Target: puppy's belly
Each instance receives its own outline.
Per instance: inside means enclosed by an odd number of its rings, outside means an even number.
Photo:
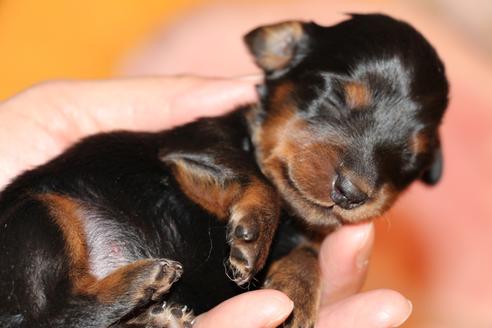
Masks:
[[[125,226],[111,219],[96,211],[86,211],[82,216],[84,229],[86,234],[89,257],[89,263],[90,273],[98,279],[102,279],[115,270],[123,266],[131,263],[139,259],[149,258],[154,257],[143,247],[140,246],[144,244],[131,226]]]
[[[229,249],[226,239],[225,225],[199,208],[186,208],[184,203],[183,209],[180,213],[179,217],[170,213],[156,213],[154,217],[147,212],[138,213],[140,217],[145,217],[137,227],[130,217],[130,213],[100,208],[81,208],[79,215],[82,221],[87,243],[90,271],[96,278],[101,279],[123,266],[143,258],[165,258],[178,261],[183,265],[184,273],[180,280],[174,284],[166,298],[167,302],[186,305],[193,309],[196,314],[206,311],[225,300],[244,291],[228,278],[226,260],[229,254]],[[114,217],[114,212],[119,212],[119,217]]]

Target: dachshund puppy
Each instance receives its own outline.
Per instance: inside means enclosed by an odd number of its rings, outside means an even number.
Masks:
[[[333,229],[341,225],[369,220],[382,214],[411,182],[420,179],[429,184],[435,184],[441,176],[442,162],[438,129],[448,101],[448,86],[443,65],[431,45],[412,26],[383,15],[354,15],[349,19],[330,28],[294,20],[258,28],[246,35],[245,41],[257,64],[265,73],[264,83],[258,86],[259,103],[216,118],[207,118],[160,133],[115,132],[89,137],[46,164],[23,174],[12,182],[0,195],[0,326],[8,327],[190,327],[194,313],[200,313],[243,291],[238,285],[275,288],[288,294],[295,303],[294,313],[286,324],[291,327],[312,327],[316,319],[320,290],[316,243],[312,231]]]

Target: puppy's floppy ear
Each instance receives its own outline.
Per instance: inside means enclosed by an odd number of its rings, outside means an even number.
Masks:
[[[168,153],[162,149],[159,155],[160,160],[167,164],[171,167],[175,178],[182,190],[189,198],[209,212],[214,214],[221,219],[227,217],[229,209],[240,189],[240,185],[241,177],[236,174],[232,169],[215,157],[205,153],[191,152],[176,152]]]
[[[300,59],[307,49],[307,36],[304,27],[305,24],[299,21],[288,21],[270,25],[262,26],[257,28],[245,35],[244,40],[249,50],[253,55],[258,66],[268,73],[284,69],[296,62]]]
[[[161,151],[159,155],[160,160],[171,165],[175,168],[179,169],[180,173],[187,176],[189,180],[202,183],[211,183],[219,185],[223,185],[233,179],[237,178],[235,172],[212,156],[203,152],[204,153],[182,152],[176,152],[168,153]]]
[[[443,159],[441,147],[437,146],[433,154],[432,164],[430,166],[423,174],[420,179],[425,183],[429,185],[434,185],[438,183],[442,175],[443,169]]]

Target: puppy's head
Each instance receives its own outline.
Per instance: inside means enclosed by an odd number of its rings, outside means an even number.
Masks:
[[[309,223],[320,225],[335,225],[366,220],[382,214],[394,201],[400,192],[418,178],[432,185],[440,179],[442,164],[438,128],[447,105],[448,87],[443,65],[433,48],[417,31],[407,24],[382,15],[353,15],[350,19],[332,27],[294,21],[257,28],[245,36],[245,40],[258,65],[265,73],[265,83],[257,87],[262,101],[249,115],[250,128],[258,162],[264,174],[270,178],[292,209]]]

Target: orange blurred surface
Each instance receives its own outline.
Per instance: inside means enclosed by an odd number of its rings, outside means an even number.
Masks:
[[[130,0],[94,0],[78,1],[56,0],[2,0],[0,6],[0,99],[3,99],[37,82],[49,79],[82,78],[99,78],[111,75],[116,60],[126,51],[144,38],[158,26],[176,16],[185,9],[204,0],[185,0],[173,1],[151,0],[140,1]]]

